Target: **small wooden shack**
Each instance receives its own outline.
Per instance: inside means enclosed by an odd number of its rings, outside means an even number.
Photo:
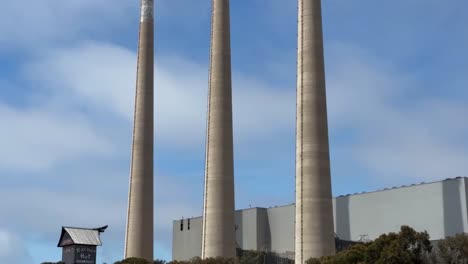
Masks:
[[[62,261],[66,264],[96,264],[96,250],[97,246],[101,246],[102,244],[100,237],[100,233],[104,232],[108,226],[97,228],[90,228],[62,227],[60,238],[57,246],[62,248]]]

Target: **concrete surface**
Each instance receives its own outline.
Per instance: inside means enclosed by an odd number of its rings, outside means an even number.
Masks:
[[[153,65],[154,61],[153,56],[154,49],[153,8],[153,0],[142,0],[141,5],[141,17],[139,38],[137,72],[133,137],[130,177],[130,182],[125,247],[124,258],[133,257],[144,258],[153,261],[153,113],[154,109],[153,96]]]
[[[298,0],[298,36],[297,81],[296,168],[296,200],[295,233],[295,257],[296,263],[301,264],[311,257],[319,257],[334,254],[335,250],[333,227],[333,217],[329,150],[325,82],[321,6],[321,0]]]
[[[234,197],[233,141],[232,112],[231,69],[230,30],[229,0],[212,0],[211,40],[209,89],[208,102],[206,152],[205,183],[203,215],[202,248],[202,258],[217,257],[235,257]]]

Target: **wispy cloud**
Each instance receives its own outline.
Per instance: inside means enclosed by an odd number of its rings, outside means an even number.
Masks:
[[[130,121],[133,116],[133,103],[135,79],[135,53],[116,45],[93,42],[80,45],[74,48],[54,50],[41,59],[31,63],[24,70],[30,80],[54,97],[56,102],[64,100],[67,108],[89,107],[96,112],[106,111]],[[164,145],[188,147],[203,145],[205,128],[208,69],[206,65],[202,65],[176,56],[162,57],[156,57],[155,84],[155,118],[157,139]],[[234,105],[234,126],[237,140],[260,138],[280,132],[282,128],[291,126],[294,113],[294,87],[274,87],[244,73],[234,73],[233,89]],[[188,135],[185,131],[192,131]]]
[[[128,12],[137,13],[138,1],[86,0],[72,0],[68,1],[42,0],[40,1],[8,1],[3,4],[0,10],[0,17],[2,17],[2,23],[0,23],[0,54],[10,49],[15,51],[20,47],[27,47],[26,52],[38,51],[47,46],[65,43],[70,43],[87,35],[91,31],[98,32],[104,35],[108,34],[105,29],[125,26],[132,20],[134,24],[138,23],[138,17],[130,16],[126,22],[120,18],[127,16]]]
[[[93,226],[107,223],[112,227],[106,235],[108,245],[119,249],[124,231],[129,158],[135,79],[135,53],[118,45],[98,42],[82,42],[73,47],[45,50],[43,54],[22,65],[17,77],[23,79],[18,85],[32,85],[22,108],[5,104],[0,110],[2,119],[13,125],[0,132],[5,148],[0,149],[0,156],[5,158],[0,163],[0,171],[10,170],[14,175],[21,174],[23,179],[48,174],[47,181],[58,181],[54,184],[25,184],[17,187],[13,178],[8,179],[12,189],[2,191],[1,196],[22,197],[0,207],[16,221],[4,219],[0,223],[13,231],[17,225],[23,226],[22,232],[27,230],[36,234],[36,240],[52,243],[60,225]],[[208,71],[207,66],[176,56],[157,58],[155,74],[156,157],[166,149],[193,153],[191,160],[203,160]],[[271,88],[269,84],[243,73],[235,73],[233,85],[235,141],[254,159],[261,150],[254,155],[250,153],[249,146],[258,140],[266,146],[286,129],[292,131],[294,111],[294,89]],[[172,219],[201,215],[203,170],[202,166],[183,172],[173,168],[160,174],[160,165],[156,164],[155,227],[156,239],[161,251],[170,252]],[[54,221],[36,221],[39,214]],[[173,199],[173,193],[178,193],[178,199]],[[187,174],[195,176],[187,181]],[[110,169],[123,161],[115,170]],[[89,185],[86,189],[79,187]]]
[[[352,155],[348,158],[361,164],[370,171],[373,177],[389,184],[414,182],[421,180],[429,180],[466,175],[468,168],[466,161],[468,160],[467,142],[463,135],[468,134],[468,126],[463,120],[468,113],[468,107],[453,100],[427,95],[415,95],[414,91],[421,88],[422,83],[418,76],[408,71],[402,71],[393,65],[377,59],[364,51],[344,45],[337,45],[332,52],[335,55],[328,74],[329,100],[331,131],[348,131],[348,146]]]
[[[17,236],[11,233],[4,230],[0,229],[0,263],[8,263],[27,264],[34,263],[32,259],[22,240]]]
[[[66,114],[62,113],[53,112],[41,107],[35,107],[19,109],[0,103],[0,119],[6,126],[0,130],[0,168],[4,170],[34,171],[48,169],[55,165],[57,161],[84,156],[89,156],[110,155],[113,147],[111,143],[101,136],[97,134],[91,124],[80,114],[71,112]]]

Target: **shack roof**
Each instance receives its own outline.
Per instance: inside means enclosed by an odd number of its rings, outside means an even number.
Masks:
[[[66,227],[62,227],[61,235],[58,243],[58,247],[68,246],[69,245],[84,245],[97,246],[101,246],[102,244],[100,237],[100,233],[104,231],[107,226],[99,228],[88,228]]]

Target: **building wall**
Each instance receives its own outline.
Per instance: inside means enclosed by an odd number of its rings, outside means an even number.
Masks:
[[[201,256],[202,225],[202,217],[190,218],[190,229],[188,229],[188,219],[180,220],[173,221],[173,238],[172,255],[174,260],[188,260],[192,258],[197,256]],[[181,230],[181,220],[184,223]]]
[[[335,233],[342,239],[357,241],[364,236],[373,240],[383,233],[399,231],[401,225],[408,225],[419,231],[427,230],[432,240],[438,240],[457,233],[468,232],[466,216],[466,183],[464,178],[431,183],[360,194],[337,197],[333,200],[334,210]]]
[[[357,241],[363,238],[374,239],[383,233],[398,232],[401,225],[408,225],[419,231],[427,230],[432,240],[437,240],[463,232],[468,233],[468,226],[467,211],[468,197],[466,193],[468,182],[467,178],[457,178],[432,183],[422,184],[373,192],[342,196],[333,199],[335,233],[340,239]],[[236,233],[236,244],[243,249],[269,251],[287,255],[294,250],[294,204],[270,208],[254,208],[236,211],[235,215]],[[187,230],[187,220],[184,220],[184,230],[180,232],[180,221],[174,221],[173,234],[173,259],[178,260],[190,259],[201,254],[201,226],[202,217],[191,219],[191,230]]]
[[[174,260],[187,260],[192,258],[201,256],[202,223],[202,217],[190,218],[190,231],[188,228],[188,219],[173,221],[173,250],[172,255]],[[246,250],[258,250],[258,243],[257,239],[261,239],[263,236],[262,229],[268,221],[257,221],[262,218],[258,216],[260,211],[264,216],[267,210],[263,208],[253,208],[249,209],[235,211],[236,246]],[[183,221],[183,225],[181,230],[181,221]],[[259,224],[261,228],[258,228]]]
[[[75,261],[75,247],[72,245],[68,246],[64,246],[62,249],[62,262],[64,262],[66,264],[73,264]]]
[[[258,208],[257,217],[257,250],[266,251],[271,251],[271,235],[270,228],[269,224],[265,224],[265,223],[269,223],[268,212],[266,208]]]
[[[270,243],[272,252],[283,253],[289,251],[294,251],[294,238],[295,234],[294,225],[295,213],[295,209],[294,205],[283,206],[270,208],[267,209],[268,215],[268,221],[267,225],[269,226],[271,237]]]
[[[257,219],[258,211],[263,208],[252,208],[244,210],[235,212],[236,246],[243,249],[248,250],[256,250],[258,247],[257,243],[258,233],[258,224]]]

